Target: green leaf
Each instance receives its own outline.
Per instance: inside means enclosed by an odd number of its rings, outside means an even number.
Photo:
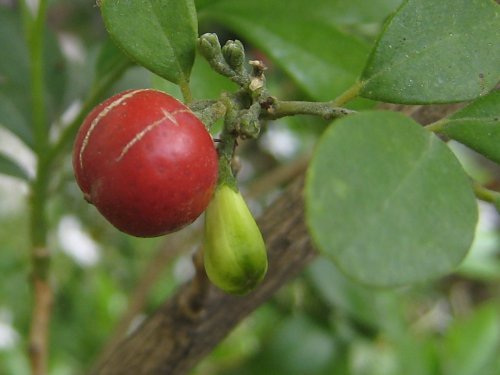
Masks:
[[[494,375],[498,374],[498,369],[495,364],[498,357],[498,351],[500,348],[500,321],[498,317],[498,307],[491,304],[487,304],[476,310],[470,316],[465,319],[458,319],[454,321],[442,343],[444,370],[443,374],[450,375]]]
[[[249,41],[285,70],[306,93],[313,98],[327,100],[335,97],[353,84],[361,72],[367,58],[369,50],[368,45],[355,37],[342,32],[327,18],[316,13],[315,8],[332,9],[332,2],[328,0],[310,0],[305,8],[303,0],[290,0],[285,2],[261,0],[247,1],[222,0],[205,5],[199,12],[200,20],[216,21],[235,31],[244,39]]]
[[[123,70],[127,67],[132,65],[132,63],[122,52],[110,39],[106,39],[100,48],[95,65],[94,85],[98,85],[102,81],[106,80],[110,74],[113,75],[118,70]]]
[[[297,314],[288,319],[284,320],[282,324],[278,326],[277,331],[269,341],[265,351],[265,356],[272,365],[273,371],[257,372],[260,373],[267,373],[293,375],[310,374],[326,374],[325,370],[335,352],[335,342],[331,334],[317,326],[306,316],[302,314]],[[277,365],[276,358],[282,358]],[[301,345],[296,345],[299,338]]]
[[[8,98],[9,103],[4,103],[2,112],[0,114],[0,122],[5,126],[11,130],[24,123],[25,124],[29,123],[31,119],[29,115],[31,102],[30,93],[29,55],[25,41],[22,36],[23,32],[18,14],[4,7],[0,7],[0,44],[2,53],[0,53],[0,90],[1,100]],[[17,116],[13,114],[13,108],[15,108],[17,114],[21,116],[23,120],[18,123],[11,123]]]
[[[188,83],[195,55],[195,49],[197,34],[197,23],[196,12],[193,0],[126,0],[122,1],[104,0],[101,3],[101,11],[105,25],[109,33],[118,46],[123,49],[128,56],[141,65],[162,77],[176,84]]]
[[[443,275],[452,271],[464,257],[472,242],[477,216],[477,207],[469,180],[463,169],[449,148],[433,134],[403,115],[390,112],[366,112],[347,117],[338,121],[325,132],[320,141],[308,171],[306,189],[307,224],[316,244],[323,253],[332,258],[344,273],[363,283],[382,286],[400,285],[418,282]]]
[[[338,25],[348,25],[364,23],[380,23],[384,21],[386,17],[390,14],[401,4],[402,0],[374,0],[370,1],[362,0],[338,0],[334,1],[322,1],[327,6],[314,8],[313,11],[317,14],[328,19]]]
[[[361,78],[362,87],[361,95],[366,98],[395,103],[442,103],[471,100],[490,91],[498,83],[500,76],[500,8],[493,0],[407,0],[388,22],[373,51]]]
[[[438,132],[445,135],[466,145],[494,161],[500,164],[500,90],[496,90],[486,96],[476,100],[463,109],[453,114],[450,118],[445,120],[439,125]]]
[[[19,14],[8,9],[0,7],[0,44],[2,51],[0,55],[0,123],[16,135],[28,146],[33,147],[33,139],[31,127],[31,100],[31,93],[29,52],[24,38],[22,26]],[[49,123],[60,114],[65,93],[66,75],[66,63],[61,53],[57,39],[54,34],[47,30],[43,42],[44,52],[42,65],[44,69],[44,97],[47,115],[47,123]]]
[[[24,116],[20,113],[18,109],[6,94],[0,91],[0,125],[3,126],[14,134],[22,140],[27,146],[33,147],[33,135],[31,130],[27,124]]]
[[[16,162],[8,156],[0,152],[0,174],[2,174],[17,178],[22,180],[29,181],[30,178],[25,170]]]
[[[312,281],[319,294],[330,306],[343,315],[350,316],[367,326],[376,331],[381,330],[385,332],[400,332],[402,325],[402,315],[397,307],[397,303],[401,301],[399,297],[393,290],[375,290],[354,282],[346,277],[338,269],[332,262],[323,257],[319,257],[307,268],[307,274]],[[390,319],[386,318],[390,315]]]
[[[353,26],[365,24],[369,24],[380,23],[400,5],[403,0],[372,0],[368,2],[364,0],[315,0],[310,2],[308,7],[304,7],[300,8],[301,14],[307,13],[322,19],[331,24],[344,26],[348,25]],[[207,7],[213,6],[217,3],[228,2],[227,0],[195,0],[196,6],[199,13],[205,11]],[[263,1],[260,3],[274,7],[280,7],[280,11],[285,10],[283,4],[270,4]],[[287,2],[287,5],[295,2]]]

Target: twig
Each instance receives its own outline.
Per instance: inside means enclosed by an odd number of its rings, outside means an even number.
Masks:
[[[500,192],[495,191],[489,189],[474,181],[473,186],[474,192],[477,198],[483,201],[490,203],[499,204],[500,200]]]
[[[304,173],[309,163],[310,159],[310,155],[304,155],[286,164],[279,165],[261,176],[250,184],[248,186],[245,193],[245,197],[253,198],[261,196],[278,187],[287,185],[296,178]]]
[[[319,116],[327,120],[330,120],[348,115],[356,112],[348,109],[336,106],[334,102],[318,102],[296,101],[279,101],[269,96],[268,101],[261,104],[265,107],[267,107],[267,111],[262,114],[261,117],[272,120],[295,115],[310,115]]]
[[[361,82],[357,82],[354,84],[349,88],[341,94],[333,101],[334,105],[338,106],[342,106],[358,97],[362,88],[363,84]]]
[[[96,363],[99,363],[114,350],[119,342],[125,338],[130,328],[133,321],[143,310],[151,289],[156,283],[167,266],[171,264],[175,258],[189,249],[199,237],[201,233],[201,229],[197,227],[191,230],[180,232],[167,236],[154,257],[148,263],[129,299],[128,305],[127,309],[116,326],[112,335],[101,352],[100,356]]]
[[[203,251],[201,246],[193,256],[193,263],[195,267],[195,275],[193,279],[189,284],[189,287],[184,295],[179,300],[179,306],[184,316],[194,321],[200,319],[204,312],[204,308],[210,287],[210,283],[204,268]]]

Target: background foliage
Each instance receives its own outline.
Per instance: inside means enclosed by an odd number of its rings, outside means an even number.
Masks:
[[[193,373],[198,374],[347,374],[360,375],[423,374],[498,375],[500,342],[498,214],[489,205],[481,205],[481,216],[472,250],[456,273],[444,279],[396,289],[368,289],[346,278],[329,262],[320,257],[295,281],[287,286],[232,333]],[[50,182],[49,222],[50,226],[49,246],[54,250],[53,271],[57,297],[52,325],[50,373],[57,375],[83,373],[96,360],[127,308],[128,297],[144,308],[132,324],[136,324],[191,275],[189,254],[199,235],[199,223],[167,239],[136,239],[114,231],[82,198],[73,180],[69,155],[72,139],[69,133],[62,145],[66,156],[57,160],[58,175]],[[301,0],[289,0],[285,8],[276,1],[197,0],[200,33],[217,31],[222,40],[236,38],[243,40],[252,57],[266,60],[270,90],[281,98],[327,100],[341,93],[357,79],[369,57],[370,49],[388,16],[401,4],[399,0],[350,1],[309,0],[306,13]],[[29,55],[19,8],[0,4],[0,167],[3,174],[0,185],[0,373],[15,374],[29,373],[25,339],[30,325],[29,255],[26,181],[34,175],[33,136],[30,124]],[[98,11],[85,0],[54,0],[50,2],[44,59],[47,118],[53,140],[65,132],[65,127],[92,96],[104,97],[127,88],[157,87],[179,96],[178,88],[130,62],[109,42]],[[280,186],[265,183],[284,165],[302,165],[327,123],[315,118],[302,117],[280,120],[265,129],[262,138],[242,145],[242,170],[240,179],[256,214],[279,192]],[[232,84],[213,73],[202,59],[196,58],[190,83],[195,98],[216,98],[222,90],[235,89]],[[492,188],[500,186],[500,170],[492,163],[460,145],[452,143],[452,148],[473,177]],[[443,127],[443,134],[464,133],[475,112],[472,107],[454,115]],[[364,98],[351,103],[354,108],[372,108],[376,103]],[[486,43],[479,23],[470,34]],[[367,98],[378,88],[374,79],[365,89]],[[499,161],[495,146],[487,146],[493,160]],[[362,77],[369,78],[372,71],[368,68]],[[174,260],[168,254],[179,251]],[[178,71],[176,80],[187,72]],[[101,91],[111,81],[112,88]]]

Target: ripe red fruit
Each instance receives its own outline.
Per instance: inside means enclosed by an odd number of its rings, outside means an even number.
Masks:
[[[153,237],[175,231],[192,222],[204,211],[211,199],[217,180],[217,155],[212,138],[201,121],[183,104],[165,93],[149,89],[126,91],[111,97],[93,109],[84,121],[78,132],[73,151],[73,166],[76,179],[86,199],[94,205],[106,219],[122,232],[141,237]]]

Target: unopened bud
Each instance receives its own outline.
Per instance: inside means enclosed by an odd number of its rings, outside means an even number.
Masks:
[[[245,52],[243,44],[238,40],[233,41],[231,40],[226,43],[222,49],[222,53],[227,63],[233,70],[237,72],[241,72],[243,68],[243,65],[245,61]]]

